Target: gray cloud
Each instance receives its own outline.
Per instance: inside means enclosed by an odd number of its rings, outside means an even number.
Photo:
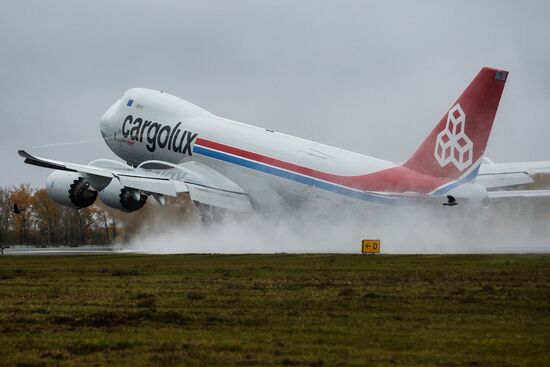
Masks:
[[[550,107],[550,73],[545,69],[550,63],[550,26],[547,20],[550,4],[543,1],[486,1],[454,2],[274,1],[190,2],[168,1],[144,2],[4,1],[0,18],[0,91],[2,176],[0,186],[28,182],[37,186],[43,184],[48,170],[26,166],[16,154],[17,149],[49,143],[98,139],[96,143],[33,150],[38,154],[55,158],[86,162],[98,157],[114,157],[100,140],[97,121],[109,105],[126,89],[137,86],[161,89],[185,98],[219,115],[390,160],[401,161],[408,157],[482,66],[502,67],[511,71],[487,152],[495,161],[548,160],[550,156],[547,140],[550,132],[546,110]]]

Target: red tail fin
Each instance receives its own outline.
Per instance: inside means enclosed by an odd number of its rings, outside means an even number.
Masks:
[[[507,77],[509,72],[485,67],[478,74],[413,155],[403,166],[428,175],[453,179],[459,178],[477,165],[484,152]]]

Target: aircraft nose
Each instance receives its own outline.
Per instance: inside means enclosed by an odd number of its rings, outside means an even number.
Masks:
[[[100,120],[100,130],[104,138],[113,134],[117,111],[120,104],[120,100],[118,100],[105,112]]]

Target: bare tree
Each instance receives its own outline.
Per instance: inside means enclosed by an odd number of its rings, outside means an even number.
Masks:
[[[104,229],[106,243],[111,243],[111,237],[114,241],[114,235],[116,234],[116,230],[112,229],[113,236],[110,235],[110,230],[111,224],[114,220],[109,214],[108,210],[102,208],[96,205],[91,208],[97,223]]]
[[[33,213],[37,223],[38,229],[41,234],[47,231],[49,244],[54,244],[56,240],[57,236],[56,236],[61,216],[61,209],[48,197],[46,189],[39,189],[34,194],[32,203]]]
[[[11,214],[12,206],[10,202],[10,191],[5,188],[0,188],[0,243],[5,243],[8,238],[7,234],[8,234],[9,223]]]
[[[32,216],[31,209],[33,194],[33,190],[31,189],[29,184],[21,184],[18,188],[14,188],[10,195],[10,204],[13,205],[14,210],[12,213],[11,217],[13,221],[16,233],[20,244],[26,243],[28,240],[28,232],[32,225]]]

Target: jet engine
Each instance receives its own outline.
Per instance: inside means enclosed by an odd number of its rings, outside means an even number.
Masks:
[[[147,200],[147,196],[143,194],[138,190],[122,186],[117,179],[112,179],[108,186],[99,192],[99,196],[103,203],[115,209],[127,212],[132,212],[138,210],[144,206]]]
[[[69,207],[80,209],[92,205],[95,201],[98,194],[97,192],[90,188],[89,184],[79,173],[75,172],[56,170],[51,173],[47,179],[46,188],[49,197],[58,204]]]

